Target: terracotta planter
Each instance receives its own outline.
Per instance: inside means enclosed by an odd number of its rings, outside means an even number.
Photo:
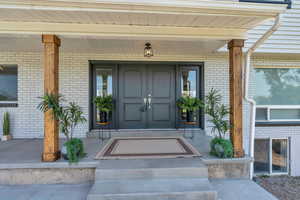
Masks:
[[[10,135],[4,135],[1,137],[1,141],[7,141],[12,139],[12,136]]]

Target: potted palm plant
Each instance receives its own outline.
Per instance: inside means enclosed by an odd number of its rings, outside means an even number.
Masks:
[[[186,96],[181,96],[177,101],[177,106],[182,110],[186,110],[187,118],[186,116],[186,121],[189,122],[193,122],[194,120],[194,116],[195,112],[199,110],[202,106],[203,108],[203,103],[199,98]]]
[[[58,102],[63,102],[62,96],[60,95],[47,94],[42,97],[42,101],[38,107],[41,111],[45,112],[51,109],[54,117],[59,123],[60,130],[65,136],[67,140],[63,145],[61,152],[63,157],[71,163],[74,162],[78,162],[80,158],[85,156],[84,150],[84,146],[82,140],[77,138],[73,138],[73,134],[74,130],[78,124],[86,122],[86,118],[83,115],[82,108],[75,103],[71,101],[67,106],[63,106]]]
[[[228,132],[231,126],[230,122],[227,118],[230,112],[228,107],[221,103],[222,97],[218,90],[214,89],[211,89],[207,96],[205,98],[205,113],[209,116],[209,120],[207,120],[213,124],[212,129],[212,133],[216,133],[217,134],[212,140],[210,144],[211,149],[210,154],[221,158],[229,158],[233,157],[233,149],[231,141],[228,139],[226,139],[226,135]]]
[[[109,112],[112,111],[113,107],[113,100],[111,95],[106,95],[108,96],[99,96],[95,97],[94,102],[99,112],[100,122],[101,123],[109,122],[108,121]]]
[[[3,118],[3,134],[1,140],[4,141],[10,140],[12,137],[10,133],[10,128],[9,113],[7,112],[5,112]]]

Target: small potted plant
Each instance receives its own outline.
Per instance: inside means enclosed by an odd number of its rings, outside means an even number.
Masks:
[[[80,123],[86,122],[86,118],[84,117],[80,106],[73,102],[70,102],[67,106],[63,106],[58,103],[64,101],[60,95],[45,94],[42,101],[38,107],[41,111],[45,112],[52,108],[53,117],[59,122],[60,131],[65,135],[67,141],[62,145],[61,153],[64,159],[69,160],[70,163],[77,162],[79,161],[79,159],[85,156],[84,147],[82,140],[77,138],[73,138],[73,133],[76,126]]]
[[[7,112],[5,112],[3,118],[3,134],[1,139],[2,141],[6,141],[12,139],[12,137],[10,133],[10,128],[9,113]]]
[[[186,120],[188,122],[193,122],[194,120],[194,116],[195,112],[199,110],[202,106],[203,108],[203,103],[199,98],[186,96],[181,96],[177,101],[177,106],[182,110],[186,110],[186,115],[187,113]]]
[[[213,124],[212,128],[212,132],[217,134],[212,140],[210,144],[211,149],[210,154],[221,158],[229,158],[233,157],[233,149],[232,144],[230,140],[226,139],[226,135],[231,126],[229,120],[226,119],[229,113],[229,108],[225,106],[225,105],[221,103],[222,97],[219,93],[219,91],[215,89],[211,89],[207,96],[205,98],[205,113],[210,117],[209,121]]]
[[[95,97],[94,102],[99,112],[100,122],[101,123],[109,122],[108,121],[109,112],[112,111],[113,107],[113,100],[111,95],[106,95],[108,96],[99,96]]]

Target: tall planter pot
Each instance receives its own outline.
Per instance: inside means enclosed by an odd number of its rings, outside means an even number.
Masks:
[[[187,122],[194,122],[194,112],[192,111],[187,111],[187,117],[186,118]]]
[[[99,114],[100,119],[100,123],[104,123],[108,122],[108,113],[106,112],[100,111]]]

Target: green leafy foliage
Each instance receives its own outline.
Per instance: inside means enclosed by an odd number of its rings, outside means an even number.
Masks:
[[[202,107],[204,106],[203,102],[198,98],[186,96],[184,96],[180,97],[177,101],[177,105],[179,108],[187,110],[187,112],[193,112],[198,110]]]
[[[69,102],[67,106],[63,106],[59,103],[65,102],[61,95],[47,94],[39,98],[43,100],[40,103],[37,108],[43,112],[51,111],[54,119],[58,121],[60,130],[67,138],[67,142],[65,143],[67,146],[68,158],[70,162],[77,161],[82,154],[78,154],[78,155],[74,153],[76,149],[83,149],[80,151],[84,152],[83,147],[83,142],[79,139],[73,138],[73,133],[75,128],[78,124],[83,123],[87,121],[83,114],[81,107],[74,102]],[[81,142],[77,141],[80,140]]]
[[[219,138],[224,138],[226,134],[230,128],[230,125],[229,120],[226,119],[228,115],[230,112],[228,107],[221,103],[222,97],[218,90],[214,89],[211,89],[207,96],[205,98],[205,113],[209,115],[210,117],[209,121],[213,124],[212,130],[214,133],[217,132]]]
[[[41,97],[37,97],[42,100],[41,101],[37,107],[40,111],[45,112],[51,110],[52,113],[55,120],[59,120],[59,118],[62,113],[63,112],[62,107],[60,104],[60,102],[63,102],[64,100],[61,95],[51,94],[52,93],[48,93]]]
[[[97,108],[100,112],[107,112],[112,111],[113,107],[113,99],[111,95],[107,95],[109,96],[99,96],[95,97],[94,102]]]
[[[220,158],[232,158],[233,156],[233,149],[231,141],[223,138],[215,137],[216,138],[212,139],[210,145],[211,149],[210,154],[216,156]]]
[[[73,138],[69,140],[64,144],[66,146],[67,150],[67,156],[70,163],[76,163],[80,160],[78,159],[85,157],[86,153],[84,151],[84,146],[82,140],[81,140],[77,138]]]
[[[3,118],[3,134],[4,136],[8,136],[10,133],[10,128],[9,113],[7,112],[5,112]]]

